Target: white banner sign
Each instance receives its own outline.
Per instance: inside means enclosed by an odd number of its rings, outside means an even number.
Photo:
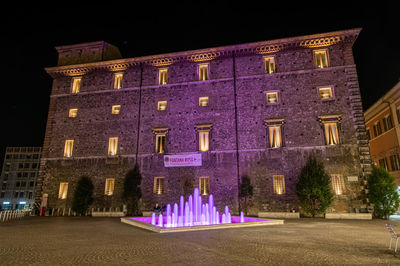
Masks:
[[[202,159],[201,154],[186,154],[182,155],[164,155],[164,166],[167,167],[176,167],[195,166],[201,166],[202,164]]]

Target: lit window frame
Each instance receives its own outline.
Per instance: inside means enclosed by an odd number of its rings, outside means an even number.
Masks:
[[[344,178],[342,174],[332,174],[330,175],[331,179],[332,190],[334,194],[334,195],[338,196],[347,194],[346,193],[346,188]]]
[[[319,69],[328,68],[330,64],[329,63],[329,56],[328,49],[316,49],[318,50],[313,50],[313,54],[315,67]],[[323,53],[325,56],[325,58],[319,58]],[[321,61],[320,63],[318,62]]]
[[[264,120],[267,131],[267,147],[273,149],[280,148],[285,146],[284,134],[284,130],[285,118],[283,117],[279,117],[275,118],[267,118]]]
[[[120,114],[121,110],[121,105],[113,105],[111,109],[111,114],[116,115]]]
[[[212,123],[201,123],[195,125],[195,128],[197,136],[198,147],[198,151],[203,152],[207,152],[211,150],[211,139]]]
[[[81,88],[82,78],[83,77],[73,77],[71,83],[71,93],[74,94],[79,93]]]
[[[59,187],[58,199],[67,199],[68,191],[68,184],[69,186],[68,182],[60,182]]]
[[[67,139],[66,141],[65,139],[64,152],[64,156],[65,158],[69,158],[72,157],[73,153],[74,140],[72,139]]]
[[[115,195],[114,194],[115,182],[115,178],[106,178],[105,183],[105,188],[104,195],[109,196]]]
[[[166,152],[167,147],[166,142],[167,144],[168,127],[153,127],[152,129],[154,136],[154,152],[158,154],[165,154]]]
[[[68,110],[70,111],[69,112],[68,117],[71,118],[75,118],[77,117],[78,109],[79,108],[72,108]]]
[[[116,156],[118,152],[118,137],[111,137],[109,138],[108,151],[108,156]]]
[[[272,74],[276,72],[275,65],[276,67],[275,60],[275,56],[265,56],[264,59],[264,66],[265,74]]]
[[[199,178],[199,189],[200,195],[201,195],[205,196],[210,194],[210,180],[209,176],[202,176],[200,177]]]
[[[210,72],[209,63],[201,63],[203,64],[198,64],[198,73],[199,81],[205,81],[210,79]]]
[[[160,111],[166,111],[167,109],[168,104],[167,101],[158,101],[157,104],[157,110]]]
[[[158,72],[158,85],[164,85],[168,84],[168,68],[160,68]]]
[[[116,72],[118,73],[114,73],[114,84],[113,89],[121,89],[123,86],[123,78],[124,74],[121,72]]]
[[[332,146],[341,144],[341,139],[342,139],[340,134],[341,124],[341,115],[337,114],[333,114],[329,115],[320,115],[319,118],[320,124],[323,130],[323,134],[325,142],[325,145]]]
[[[273,175],[273,190],[275,195],[282,195],[286,194],[285,185],[285,180],[284,175]]]
[[[319,97],[322,101],[326,101],[333,100],[335,99],[334,92],[334,87],[332,86],[320,86],[322,87],[318,87],[317,90]],[[330,96],[328,97],[323,97],[323,93],[324,94],[322,91],[325,90],[329,90],[328,95]]]
[[[264,91],[266,99],[266,103],[268,106],[271,105],[275,105],[280,103],[280,95],[279,90],[271,90],[267,91]],[[268,101],[273,98],[277,99],[275,100],[277,101]]]
[[[154,177],[153,193],[159,195],[160,195],[164,194],[165,188],[165,177],[159,176],[158,177]]]
[[[199,106],[202,107],[208,107],[209,105],[209,97],[207,96],[203,96],[205,97],[199,97]]]

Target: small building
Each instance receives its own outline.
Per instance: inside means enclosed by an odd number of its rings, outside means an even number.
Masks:
[[[99,42],[58,47],[59,65],[45,69],[54,80],[51,94],[38,189],[37,202],[46,194],[48,208],[70,208],[75,187],[79,178],[84,175],[91,178],[95,186],[93,208],[113,208],[122,206],[123,181],[126,174],[138,162],[142,176],[142,209],[151,210],[155,203],[164,204],[176,202],[180,195],[188,195],[196,186],[206,201],[207,195],[212,194],[221,207],[227,205],[235,212],[239,209],[239,184],[242,176],[248,175],[255,190],[248,213],[255,214],[261,211],[274,212],[287,212],[292,208],[300,208],[295,190],[298,176],[309,155],[313,154],[323,161],[332,181],[331,186],[336,198],[328,212],[357,212],[367,208],[365,179],[370,170],[370,159],[357,74],[352,47],[359,34],[360,28],[341,31],[258,42],[131,58],[122,58],[115,47],[104,42]]]
[[[35,199],[35,188],[39,170],[42,147],[7,147],[4,159],[3,166],[0,178],[0,183],[1,187],[0,192],[0,204],[3,210],[28,209],[29,210],[34,207]]]
[[[398,83],[364,112],[366,128],[369,141],[371,158],[376,165],[390,171],[393,176],[395,177],[397,186],[400,186],[400,81]]]

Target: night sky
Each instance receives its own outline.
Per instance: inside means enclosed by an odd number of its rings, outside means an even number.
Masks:
[[[57,8],[49,6],[11,6],[3,9],[3,13],[0,19],[2,67],[2,75],[0,103],[2,136],[0,144],[0,166],[2,162],[6,146],[41,146],[44,138],[52,79],[45,71],[45,67],[56,66],[57,59],[56,46],[103,40],[118,47],[125,58],[253,42],[357,28],[363,28],[353,48],[358,74],[364,111],[399,81],[400,75],[400,45],[395,39],[399,36],[400,20],[395,13],[399,10],[395,3],[380,7],[373,1],[374,5],[359,6],[330,1],[325,4],[319,2],[320,9],[302,4],[294,6],[286,1],[282,6],[269,3],[273,1],[256,2],[246,1],[219,1],[217,5],[214,1],[190,1],[174,6],[169,2],[154,2],[138,5],[136,0],[125,4],[119,2],[104,4],[97,3],[90,6],[75,5],[67,2]]]

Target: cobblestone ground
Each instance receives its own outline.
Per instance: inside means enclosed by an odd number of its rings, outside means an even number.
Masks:
[[[384,220],[362,221],[351,221],[312,219],[286,220],[284,225],[278,225],[247,228],[239,228],[166,234],[160,234],[136,228],[120,222],[119,218],[63,217],[27,217],[22,220],[0,225],[0,265],[317,265],[374,265],[379,264],[400,265],[400,252],[396,254],[388,249],[390,238]],[[391,221],[394,228],[400,232],[400,222]]]

